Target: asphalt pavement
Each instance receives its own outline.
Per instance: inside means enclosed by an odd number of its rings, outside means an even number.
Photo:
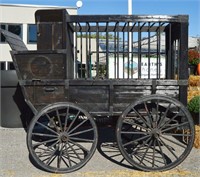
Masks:
[[[124,160],[119,151],[114,140],[113,141],[114,130],[105,128],[100,128],[99,133],[100,139],[97,150],[91,160],[82,168],[75,172],[64,174],[57,174],[49,173],[40,169],[33,164],[29,156],[26,144],[26,133],[25,129],[21,128],[4,128],[0,127],[0,177],[157,177],[155,176],[164,177],[189,177],[193,176],[197,177],[200,173],[200,149],[193,148],[189,156],[180,165],[173,169],[165,172],[144,172],[136,170],[133,168]]]

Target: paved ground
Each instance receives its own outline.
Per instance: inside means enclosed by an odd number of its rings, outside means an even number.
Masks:
[[[148,173],[135,170],[130,167],[126,161],[122,161],[123,157],[119,153],[118,149],[114,148],[110,149],[108,145],[113,143],[109,141],[109,135],[111,138],[113,131],[101,130],[100,137],[102,132],[107,135],[107,139],[101,139],[98,148],[95,153],[91,160],[81,169],[75,172],[68,174],[56,174],[48,173],[39,169],[32,164],[29,158],[29,155],[26,146],[26,131],[22,128],[15,128],[9,129],[0,127],[0,177],[63,177],[157,177],[155,176],[164,177],[177,177],[182,176],[189,177],[193,176],[197,177],[200,173],[200,151],[194,148],[188,158],[180,165],[174,169],[166,172]]]

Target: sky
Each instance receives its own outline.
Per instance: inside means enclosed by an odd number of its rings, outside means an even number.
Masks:
[[[152,15],[176,15],[180,14],[189,15],[189,36],[200,37],[200,0],[132,0],[132,11],[133,15],[141,15],[145,14]],[[79,15],[84,14],[92,14],[90,15],[97,14],[128,14],[128,0],[82,0],[83,6],[77,10]],[[0,0],[0,3],[13,4],[25,4],[44,5],[67,6],[71,6],[76,7],[77,0]]]

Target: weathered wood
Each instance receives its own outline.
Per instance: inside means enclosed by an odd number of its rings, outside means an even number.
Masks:
[[[100,15],[88,16],[70,15],[63,9],[57,10],[40,10],[36,12],[36,22],[38,29],[38,34],[37,51],[27,51],[23,52],[19,49],[11,53],[18,76],[19,82],[22,87],[25,98],[31,107],[38,110],[50,103],[66,101],[76,103],[94,115],[119,115],[131,103],[146,95],[157,94],[167,95],[185,102],[187,83],[187,74],[184,74],[182,68],[187,69],[187,46],[183,43],[187,43],[188,19],[187,15],[170,16],[136,15],[131,16],[123,15]],[[103,32],[104,40],[106,45],[104,49],[100,50],[100,32]],[[161,55],[165,60],[165,74],[161,76]],[[161,41],[161,36],[165,33],[166,41],[165,46],[162,50]],[[14,43],[18,46],[23,45],[19,39]],[[151,44],[155,41],[156,47],[153,51]],[[13,39],[13,36],[8,33],[7,39]],[[108,49],[111,42],[114,47],[112,49]],[[133,50],[130,48],[129,43],[133,43]],[[175,60],[179,61],[177,70]],[[176,54],[175,48],[178,48],[178,57]],[[110,75],[111,66],[114,68]],[[150,76],[153,71],[155,76]],[[143,45],[147,46],[145,51]],[[135,41],[135,34],[138,41]],[[96,38],[92,38],[93,33]],[[146,69],[142,68],[145,64]],[[133,35],[132,39],[130,33]],[[108,76],[114,74],[113,76]]]
[[[49,52],[37,54],[37,53],[28,52],[26,53],[17,53],[14,55],[15,61],[19,71],[18,74],[21,79],[21,80],[25,80],[44,79],[65,79],[65,75],[66,69],[65,71],[66,61],[66,56],[65,54],[57,53],[47,53]]]

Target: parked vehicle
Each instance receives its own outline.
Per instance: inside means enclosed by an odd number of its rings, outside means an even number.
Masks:
[[[34,116],[30,123],[27,134],[27,145],[31,156],[42,169],[52,172],[62,173],[75,171],[84,166],[90,159],[95,152],[98,140],[98,134],[96,121],[105,117],[116,120],[116,134],[118,147],[125,159],[133,166],[145,171],[161,171],[168,170],[177,166],[187,157],[192,148],[194,140],[194,124],[191,116],[186,107],[187,102],[188,66],[188,15],[182,15],[172,16],[160,15],[68,15],[65,9],[55,10],[38,10],[35,15],[37,28],[37,50],[28,52],[21,39],[5,30],[0,30],[12,48],[11,53],[25,101],[33,111]]]

